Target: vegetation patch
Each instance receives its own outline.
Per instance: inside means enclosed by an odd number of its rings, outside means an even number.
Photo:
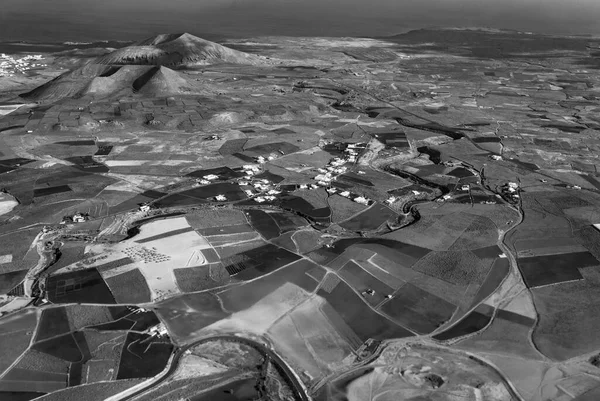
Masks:
[[[456,306],[435,295],[425,291],[409,283],[401,287],[397,294],[389,301],[383,304],[381,311],[403,326],[421,334],[431,333],[444,323],[450,319],[456,308]]]

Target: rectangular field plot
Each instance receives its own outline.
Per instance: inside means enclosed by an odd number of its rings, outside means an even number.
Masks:
[[[38,188],[34,190],[34,197],[40,197],[44,196],[57,194],[72,191],[71,187],[67,185],[60,185],[58,186],[42,188]]]
[[[492,318],[494,310],[492,306],[482,304],[452,327],[445,331],[432,337],[437,340],[443,341],[475,333],[483,329],[489,324]]]
[[[375,292],[371,295],[365,294],[364,298],[370,305],[375,306],[385,300],[387,295],[391,295],[394,290],[375,277],[364,270],[354,262],[350,261],[344,265],[344,266],[338,273],[350,286],[360,293],[362,293],[371,290]]]
[[[390,287],[394,290],[396,290],[402,286],[406,282],[390,274],[386,271],[372,263],[371,264],[370,260],[359,263],[362,268],[380,281],[384,283]],[[375,257],[376,255],[372,256]]]
[[[421,334],[429,333],[451,318],[456,307],[450,303],[409,283],[399,289],[397,295],[381,307],[381,311],[404,326]]]
[[[226,235],[233,234],[237,234],[241,233],[254,232],[253,228],[248,224],[238,224],[240,225],[222,226],[212,227],[197,229],[198,233],[204,236]]]
[[[600,263],[590,252],[578,252],[558,255],[538,256],[518,259],[518,265],[523,275],[526,284],[529,288],[583,279],[583,277],[578,269],[586,267],[596,266]]]
[[[574,237],[552,238],[545,237],[543,238],[523,239],[517,240],[513,243],[517,251],[518,257],[523,258],[537,256],[556,255],[566,253],[585,252],[586,248],[581,245]]]
[[[362,343],[371,338],[381,340],[386,339],[410,337],[413,333],[403,328],[384,316],[379,314],[369,307],[345,282],[340,282],[329,292],[320,289],[317,294],[326,299],[329,304],[339,317],[356,335]],[[336,318],[328,316],[329,320],[333,323]]]
[[[214,229],[218,230],[225,227],[234,226],[247,225],[248,223],[243,212],[235,209],[202,209],[187,213],[185,217],[190,225],[204,235],[201,230],[206,229]],[[215,235],[206,233],[206,235]]]
[[[111,292],[97,269],[89,269],[85,270],[61,274],[51,276],[48,280],[46,289],[48,298],[52,303],[98,303],[113,304],[115,301]]]
[[[396,213],[390,209],[383,205],[375,204],[373,206],[356,216],[342,223],[341,226],[346,229],[352,231],[368,231],[375,230],[390,219],[396,217]]]
[[[231,261],[223,260],[226,270],[232,275],[236,275],[236,278],[242,280],[249,280],[271,272],[281,267],[300,259],[300,256],[271,244],[267,244],[258,248],[252,249],[235,256]]]
[[[225,309],[234,312],[243,310],[253,305],[269,294],[275,291],[281,286],[288,282],[295,284],[308,292],[314,291],[318,283],[311,276],[316,274],[320,276],[320,273],[315,273],[316,269],[324,270],[323,268],[305,259],[302,259],[273,273],[243,285],[226,290],[218,294]]]

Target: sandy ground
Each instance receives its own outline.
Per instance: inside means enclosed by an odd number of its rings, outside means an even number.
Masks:
[[[18,204],[18,203],[11,195],[4,193],[0,193],[0,215],[3,215],[8,213],[14,209]]]

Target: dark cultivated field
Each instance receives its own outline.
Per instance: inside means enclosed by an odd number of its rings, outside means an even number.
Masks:
[[[106,173],[110,171],[108,167],[101,163],[96,161],[90,156],[78,156],[72,157],[65,158],[65,160],[74,164],[78,168],[85,172],[90,173]]]
[[[89,360],[90,355],[86,340],[82,332],[74,332],[51,338],[47,340],[35,343],[32,347],[33,349],[64,360],[73,363]]]
[[[208,201],[186,195],[181,193],[176,193],[178,194],[173,194],[161,199],[159,203],[160,207],[179,207],[192,206],[205,203]],[[143,202],[135,202],[135,206],[130,206],[123,210],[128,210],[134,207],[137,207],[137,204]],[[130,204],[134,202],[131,200]]]
[[[4,391],[0,391],[0,399],[10,401],[29,401],[42,396],[46,394],[41,392],[24,392]],[[2,172],[0,166],[0,173]]]
[[[259,145],[244,149],[244,152],[242,152],[245,156],[254,157],[262,156],[265,157],[273,153],[280,155],[290,154],[296,152],[301,149],[299,147],[288,142],[275,142],[267,144]]]
[[[216,263],[220,261],[220,258],[216,251],[212,248],[208,248],[201,251],[208,263]]]
[[[401,327],[385,317],[377,313],[373,310],[347,285],[343,282],[339,282],[331,292],[320,289],[317,291],[318,295],[324,297],[333,308],[342,318],[345,322],[363,342],[371,338],[379,340],[387,339],[408,337],[414,334]]]
[[[379,133],[375,134],[376,138],[383,143],[388,147],[401,148],[405,148],[410,147],[405,133],[401,132],[390,132],[388,133]]]
[[[249,221],[253,228],[267,240],[275,238],[280,235],[280,231],[279,227],[276,222],[271,216],[272,215],[261,210],[255,210],[251,209],[246,211],[247,216]]]
[[[372,295],[365,294],[364,299],[372,306],[376,306],[386,299],[385,297],[392,294],[394,290],[364,270],[354,262],[350,261],[344,265],[344,266],[338,273],[350,286],[360,293],[370,289],[376,292]]]
[[[307,260],[302,259],[273,273],[238,287],[232,288],[219,293],[218,295],[222,302],[224,308],[229,311],[234,312],[243,310],[254,304],[286,283],[289,282],[299,286],[308,292],[313,292],[316,288],[318,283],[310,276],[307,273],[318,276],[324,272],[323,268]]]
[[[114,296],[114,298],[118,303],[135,304],[139,303],[150,302],[151,298],[151,293],[146,281],[139,269],[134,269],[127,272],[105,279],[106,284]]]
[[[250,280],[261,276],[276,270],[281,267],[300,259],[300,256],[287,250],[271,244],[269,244],[243,252],[236,257],[242,257],[242,263],[233,262],[228,264],[224,259],[223,264],[230,275],[235,275],[236,279],[241,280]]]
[[[55,308],[51,308],[43,310],[38,326],[35,341],[40,341],[70,332],[71,330],[67,314],[65,307],[59,307]]]
[[[115,303],[115,299],[96,268],[79,271],[54,275],[48,278],[46,290],[48,298],[52,303],[100,303],[111,304]]]
[[[129,332],[127,336],[126,342],[122,352],[117,376],[117,380],[126,379],[152,377],[161,372],[164,368],[173,350],[173,345],[167,340],[162,340],[143,334]]]
[[[225,195],[229,201],[234,201],[246,199],[245,193],[241,190],[237,184],[228,183],[215,183],[181,192],[177,195],[180,195],[203,200],[207,200],[213,198],[218,195]],[[165,200],[161,200],[161,204],[163,204]]]
[[[476,305],[492,294],[495,289],[499,286],[510,271],[510,265],[507,258],[497,258],[494,262],[487,276],[480,287],[472,302],[472,306]]]
[[[344,174],[338,178],[342,180],[349,182],[349,183],[359,185],[371,187],[375,185],[370,181],[366,180],[356,173],[351,172],[349,173]]]
[[[288,212],[281,213],[269,213],[269,215],[276,223],[279,228],[281,233],[284,233],[290,231],[294,231],[301,227],[308,225],[306,220],[298,216]]]
[[[383,304],[381,311],[403,326],[422,334],[426,334],[432,332],[451,318],[456,307],[450,303],[409,283],[407,283],[399,289],[397,295],[389,301]]]
[[[140,239],[134,241],[141,244],[166,238],[176,235],[185,233],[193,231],[196,231],[191,227],[186,227],[180,229],[162,233],[157,235],[145,238]]]
[[[27,270],[22,270],[1,274],[0,275],[0,293],[5,294],[10,291],[23,280],[27,273]]]
[[[220,180],[227,180],[244,176],[243,172],[235,171],[228,167],[220,167],[216,168],[198,170],[194,171],[186,175],[188,176],[197,178],[201,178],[208,175],[218,175]]]
[[[61,185],[59,186],[50,187],[42,188],[38,188],[34,190],[34,197],[40,197],[57,194],[72,191],[71,187],[67,185]]]
[[[540,256],[518,259],[518,265],[529,288],[575,280],[584,279],[579,270],[581,268],[595,266],[600,264],[596,258],[589,252],[572,253],[556,255]]]
[[[303,198],[292,195],[283,195],[278,199],[280,207],[287,210],[298,213],[302,216],[307,217],[318,222],[323,222],[328,223],[331,212],[330,207],[316,208]]]
[[[494,309],[488,305],[482,304],[452,327],[441,333],[433,336],[433,338],[440,341],[444,341],[475,333],[486,327],[490,322],[494,313]]]
[[[242,152],[244,146],[249,139],[243,138],[235,139],[229,140],[224,143],[219,150],[219,153],[223,156],[231,155],[233,154]]]
[[[344,228],[351,231],[369,231],[376,230],[386,222],[398,216],[390,209],[383,205],[375,204],[373,206],[356,216],[340,224]]]

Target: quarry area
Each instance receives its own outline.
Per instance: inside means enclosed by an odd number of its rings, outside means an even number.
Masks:
[[[483,29],[424,29],[384,38],[308,38],[264,37],[211,42],[190,34],[164,34],[110,48],[104,43],[54,45],[44,52],[11,45],[0,60],[0,400],[370,401],[595,401],[600,399],[600,207],[600,40],[589,37],[562,37]]]

